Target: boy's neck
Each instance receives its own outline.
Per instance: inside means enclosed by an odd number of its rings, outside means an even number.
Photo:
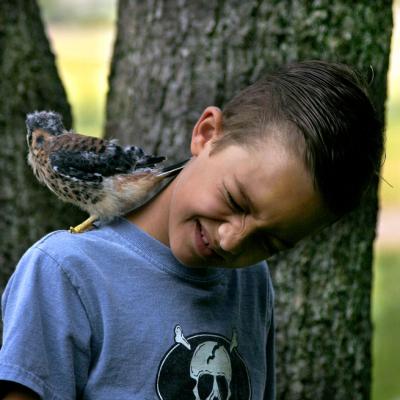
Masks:
[[[148,202],[139,208],[127,214],[126,218],[148,234],[169,247],[168,225],[170,201],[175,184],[175,179],[164,188],[164,189]]]

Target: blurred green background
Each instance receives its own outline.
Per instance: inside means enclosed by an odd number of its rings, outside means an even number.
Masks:
[[[396,0],[393,7],[395,28],[393,34],[389,78],[389,88],[387,106],[387,135],[386,160],[382,175],[385,180],[380,183],[381,207],[374,265],[373,316],[374,327],[373,354],[373,400],[400,400],[400,7],[400,0]],[[78,132],[101,137],[104,121],[108,74],[115,32],[116,10],[116,0],[39,0],[48,35],[53,51],[56,55],[58,68],[67,91],[68,98],[72,107],[75,124],[74,129]]]

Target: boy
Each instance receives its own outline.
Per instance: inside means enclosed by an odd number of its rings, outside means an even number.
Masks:
[[[270,278],[264,259],[293,245],[307,235],[333,221],[356,206],[373,176],[379,172],[383,142],[381,128],[371,104],[355,75],[345,66],[315,61],[290,65],[254,84],[237,95],[222,111],[215,107],[207,107],[194,127],[191,142],[192,158],[182,172],[158,195],[139,209],[105,227],[79,235],[72,235],[63,231],[52,233],[34,245],[22,258],[3,295],[4,344],[0,354],[0,376],[6,399],[220,399],[274,399],[273,293]]]

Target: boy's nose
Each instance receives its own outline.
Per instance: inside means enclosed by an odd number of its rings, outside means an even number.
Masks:
[[[225,251],[234,255],[239,254],[248,235],[249,230],[242,221],[238,221],[234,222],[230,221],[231,222],[225,222],[220,225],[218,229],[219,243],[220,248]]]

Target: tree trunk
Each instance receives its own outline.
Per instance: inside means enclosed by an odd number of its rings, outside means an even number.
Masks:
[[[0,237],[0,286],[3,287],[19,258],[28,247],[47,232],[55,229],[68,227],[82,216],[70,207],[63,204],[45,188],[39,185],[26,161],[27,152],[25,120],[26,113],[42,109],[50,109],[58,111],[63,115],[66,126],[71,126],[71,114],[65,93],[55,67],[55,61],[47,40],[36,1],[12,0],[2,0],[0,5],[0,135],[2,142],[0,149]]]
[[[206,105],[222,106],[237,91],[277,66],[292,60],[319,59],[344,62],[354,66],[370,78],[372,95],[379,113],[383,116],[386,93],[386,79],[392,24],[391,1],[373,2],[366,0],[356,2],[323,0],[312,2],[304,0],[279,1],[275,0],[210,0],[206,1],[162,0],[135,1],[119,0],[118,30],[111,70],[107,109],[106,135],[119,138],[125,143],[133,143],[177,161],[188,155],[188,146],[193,125]],[[371,369],[371,329],[370,313],[372,249],[375,232],[377,205],[377,185],[368,195],[359,209],[319,235],[305,241],[292,251],[271,261],[276,295],[277,347],[277,399],[368,399],[370,395]]]

